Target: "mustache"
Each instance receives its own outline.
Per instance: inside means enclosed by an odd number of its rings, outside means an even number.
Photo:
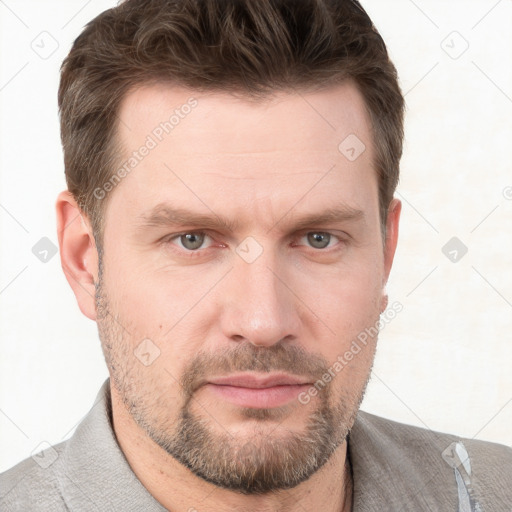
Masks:
[[[243,343],[232,349],[227,348],[216,353],[200,352],[188,363],[184,369],[180,383],[186,396],[189,397],[203,385],[207,383],[210,378],[242,372],[256,371],[261,373],[284,372],[294,375],[305,377],[312,382],[318,381],[327,370],[328,366],[326,359],[319,354],[308,352],[301,347],[280,342],[268,347],[258,347],[248,343]]]

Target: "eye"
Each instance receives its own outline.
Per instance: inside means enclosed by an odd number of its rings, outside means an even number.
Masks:
[[[176,240],[179,247],[188,251],[195,251],[201,248],[204,243],[206,239],[210,238],[207,234],[198,232],[189,232],[173,236],[173,237],[168,239],[168,242],[172,242]]]
[[[308,244],[312,247],[316,249],[324,249],[335,244],[330,244],[339,238],[327,232],[309,232],[302,237],[301,240],[306,239]]]

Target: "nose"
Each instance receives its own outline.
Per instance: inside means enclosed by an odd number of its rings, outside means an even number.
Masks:
[[[250,264],[237,256],[233,269],[228,276],[223,303],[221,325],[224,335],[235,341],[246,341],[256,346],[270,346],[280,342],[297,338],[299,333],[300,321],[297,298],[293,292],[290,275],[283,262],[279,263],[276,257],[266,251],[255,261]]]

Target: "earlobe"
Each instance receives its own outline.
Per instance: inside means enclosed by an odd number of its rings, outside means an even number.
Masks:
[[[92,230],[88,221],[80,210],[72,194],[68,191],[64,191],[59,194],[56,204],[57,227],[62,267],[67,280],[73,290],[82,313],[92,320],[96,320],[95,287],[98,276],[98,254]]]

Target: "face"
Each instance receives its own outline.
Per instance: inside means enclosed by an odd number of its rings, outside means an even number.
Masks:
[[[115,392],[136,424],[160,447],[200,477],[218,486],[248,493],[264,493],[295,486],[315,473],[342,446],[362,399],[374,357],[376,338],[370,336],[354,350],[353,340],[377,324],[385,302],[384,288],[393,255],[394,243],[383,245],[380,227],[377,178],[372,163],[372,139],[363,100],[354,86],[348,83],[322,92],[298,94],[281,93],[264,102],[253,102],[226,94],[202,94],[164,85],[141,88],[126,97],[120,110],[119,140],[123,149],[118,180],[103,188],[109,195],[104,221],[103,249],[96,298],[98,328]],[[389,216],[388,225],[395,229],[399,214]]]

